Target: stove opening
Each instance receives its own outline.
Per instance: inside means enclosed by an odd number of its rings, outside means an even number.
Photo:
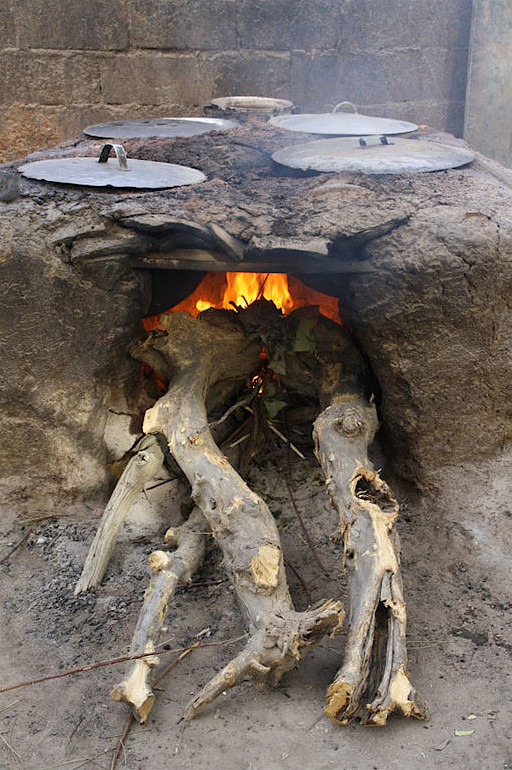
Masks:
[[[265,299],[273,302],[278,309],[285,315],[301,307],[310,306],[317,306],[320,313],[336,323],[341,324],[338,298],[313,289],[291,274],[267,272],[208,272],[193,291],[184,299],[164,312],[187,312],[195,317],[201,312],[211,307],[215,308],[234,309],[238,307],[246,307],[258,299]],[[158,327],[158,320],[161,312],[142,319],[144,329],[149,330]]]

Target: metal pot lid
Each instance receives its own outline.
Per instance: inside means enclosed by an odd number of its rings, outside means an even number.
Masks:
[[[267,115],[276,115],[288,111],[293,107],[293,103],[287,100],[266,97],[252,96],[231,96],[213,99],[211,104],[221,110],[231,110],[241,112],[255,113]]]
[[[123,146],[116,144],[105,144],[98,159],[91,157],[78,157],[53,159],[34,162],[20,166],[18,170],[26,177],[39,180],[85,186],[123,188],[160,189],[194,184],[204,181],[206,176],[195,168],[166,163],[132,159],[128,162]],[[116,153],[117,161],[107,162],[112,149]]]
[[[234,128],[238,125],[233,121],[223,119],[196,117],[192,118],[167,118],[133,119],[108,122],[89,126],[83,130],[86,135],[99,138],[122,139],[154,137],[163,137],[167,138],[178,137],[189,137],[215,131],[224,131]]]
[[[287,147],[274,153],[272,157],[275,162],[296,169],[307,171],[332,172],[348,171],[369,174],[388,174],[417,173],[444,170],[465,165],[474,159],[474,154],[464,148],[419,140],[395,138],[389,141],[386,136],[362,138],[339,138],[319,140]]]
[[[326,135],[359,136],[382,134],[390,135],[406,133],[417,130],[417,125],[406,121],[369,116],[358,113],[356,107],[350,102],[342,102],[336,105],[331,113],[319,114],[302,114],[277,116],[270,118],[269,122],[274,125],[291,131]],[[353,111],[349,112],[338,111],[341,107],[347,106]]]

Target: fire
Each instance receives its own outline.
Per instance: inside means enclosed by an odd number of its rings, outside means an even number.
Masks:
[[[223,294],[221,307],[225,309],[231,309],[235,306],[246,307],[257,299],[263,298],[273,302],[285,314],[291,311],[295,306],[289,291],[287,275],[280,273],[235,273],[227,272],[226,277],[226,287]],[[195,305],[195,309],[200,312],[211,307],[219,307],[215,303],[208,300],[198,299]]]
[[[337,323],[341,323],[337,299],[312,289],[293,276],[282,273],[219,272],[207,274],[191,295],[170,310],[188,312],[195,317],[201,312],[211,307],[230,309],[236,307],[246,307],[257,299],[263,298],[273,302],[285,315],[300,307],[308,305],[318,305],[321,313]],[[143,325],[147,330],[157,327],[158,316],[150,318],[143,319]]]

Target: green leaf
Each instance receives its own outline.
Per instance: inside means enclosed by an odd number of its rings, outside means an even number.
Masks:
[[[281,358],[273,358],[269,363],[269,368],[277,374],[280,375],[286,375],[286,366],[284,360]]]
[[[286,405],[287,407],[287,402],[279,398],[270,398],[264,399],[264,403],[268,416],[269,420],[272,420]]]
[[[317,323],[317,318],[304,318],[299,324],[297,328],[296,338],[294,343],[293,352],[313,352],[317,346],[312,332]]]
[[[461,737],[463,736],[467,736],[471,735],[475,733],[475,729],[471,729],[473,730],[455,730],[454,732],[455,736]]]

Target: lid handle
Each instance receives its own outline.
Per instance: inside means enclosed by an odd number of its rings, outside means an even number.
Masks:
[[[382,135],[378,136],[360,136],[358,140],[358,146],[362,148],[380,146],[380,145],[389,146],[393,145],[394,143],[390,141],[386,135]]]
[[[107,163],[109,157],[112,150],[114,150],[116,156],[121,170],[128,170],[127,157],[124,149],[122,145],[118,144],[107,143],[102,147],[98,161],[98,163]]]
[[[358,113],[357,109],[353,103],[349,101],[343,101],[334,106],[332,113],[334,113],[338,112],[341,107],[347,106],[351,108],[352,114],[356,114]],[[348,110],[342,110],[345,112]]]

